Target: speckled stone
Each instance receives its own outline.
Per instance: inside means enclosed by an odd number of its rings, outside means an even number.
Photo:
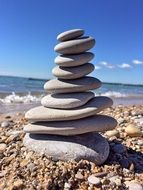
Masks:
[[[65,67],[73,67],[85,64],[89,62],[94,58],[94,54],[90,52],[87,52],[83,53],[75,55],[60,55],[56,57],[54,61],[57,65]]]
[[[84,34],[84,30],[82,29],[71,29],[73,30],[69,30],[61,33],[57,36],[57,40],[62,41],[60,42],[70,40],[80,37]]]
[[[89,74],[90,73],[94,70],[94,65],[90,63],[85,64],[80,66],[72,67],[65,67],[57,66],[54,68],[53,68],[52,72],[54,76],[60,79],[75,79],[80,78],[84,76]]]
[[[97,115],[93,116],[76,120],[66,121],[62,121],[44,122],[39,122],[31,124],[29,124],[24,127],[24,131],[28,133],[37,134],[46,134],[65,135],[74,135],[86,133],[91,132],[103,132],[107,130],[110,130],[115,128],[117,124],[116,120],[111,117],[103,115]]]
[[[77,54],[85,52],[94,47],[95,43],[95,39],[89,36],[85,36],[87,37],[82,37],[77,39],[63,42],[60,43],[55,46],[54,51],[58,52],[56,53],[65,54]]]
[[[64,79],[53,79],[45,83],[44,88],[48,93],[64,93],[81,92],[91,90],[93,90],[99,88],[101,85],[101,81],[96,78],[87,76],[77,79],[66,80]]]
[[[69,136],[49,135],[43,135],[29,134],[27,133],[24,138],[24,144],[27,148],[32,150],[39,154],[44,154],[49,157],[51,157],[55,160],[62,160],[67,161],[74,160],[78,161],[84,159],[91,161],[98,165],[104,163],[107,158],[109,154],[109,145],[105,138],[100,135],[101,134],[92,133],[88,133],[81,135]]]
[[[79,92],[75,93],[59,94],[50,94],[42,98],[41,103],[44,107],[55,108],[64,109],[68,109],[75,108],[81,106],[85,104],[91,99],[94,97],[94,93],[89,91],[90,92]]]
[[[80,107],[69,110],[48,108],[41,106],[36,107],[31,109],[25,114],[25,118],[32,122],[39,121],[59,121],[74,120],[78,119],[83,118],[94,115],[99,112],[108,107],[112,106],[113,102],[110,98],[102,96],[98,96],[100,97],[95,97],[89,101],[84,105]]]

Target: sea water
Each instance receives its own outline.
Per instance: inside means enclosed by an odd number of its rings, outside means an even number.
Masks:
[[[40,105],[40,101],[41,99],[46,93],[43,88],[44,84],[47,80],[43,79],[24,78],[22,77],[0,76],[0,113],[4,113],[9,111],[26,110],[33,106]],[[95,96],[101,95],[111,97],[114,101],[115,104],[143,104],[143,85],[120,84],[115,83],[103,83],[101,87],[98,89],[94,90]]]

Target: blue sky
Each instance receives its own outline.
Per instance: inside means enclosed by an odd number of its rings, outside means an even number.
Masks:
[[[63,0],[0,0],[0,74],[5,75],[14,75],[30,77],[47,78],[52,78],[51,69],[55,66],[54,59],[57,54],[53,51],[54,47],[57,43],[56,36],[60,33],[66,30],[77,28],[85,29],[85,34],[95,37],[97,44],[91,51],[95,53],[95,57],[92,62],[95,66],[95,71],[91,74],[103,81],[110,82],[118,82],[143,84],[143,5],[143,0],[70,0],[72,1]]]

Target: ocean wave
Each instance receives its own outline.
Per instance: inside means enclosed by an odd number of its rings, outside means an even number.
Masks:
[[[108,91],[103,93],[102,93],[99,95],[105,96],[117,98],[126,97],[131,96],[128,94],[127,96],[127,94],[115,91]]]
[[[12,92],[12,94],[5,96],[7,97],[1,98],[0,97],[0,102],[1,102],[5,104],[21,103],[28,104],[28,103],[39,102],[41,100],[42,96],[42,95],[37,97],[36,95],[31,95],[31,93],[29,93],[26,95],[21,96],[16,94],[15,92]]]

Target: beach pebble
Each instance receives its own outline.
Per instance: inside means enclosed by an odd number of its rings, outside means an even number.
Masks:
[[[129,190],[143,190],[143,186],[139,183],[137,182],[129,182],[125,184],[127,185],[125,186],[127,186]]]
[[[11,124],[7,121],[3,121],[1,124],[1,127],[4,128],[11,126],[9,125]]]
[[[118,186],[122,185],[121,184],[121,180],[119,176],[114,176],[108,179],[113,183],[114,183]]]
[[[86,63],[86,64],[80,66],[72,67],[65,67],[57,66],[53,68],[52,72],[54,76],[60,79],[75,79],[80,78],[89,74],[94,70],[94,65],[90,63]]]
[[[18,180],[14,182],[13,189],[21,189],[23,186],[23,181],[20,179],[18,179]]]
[[[103,177],[107,175],[109,173],[105,172],[98,172],[93,175],[96,177]]]
[[[134,122],[139,124],[142,125],[143,125],[143,117],[142,117],[138,119],[133,120],[135,121]]]
[[[119,135],[120,135],[118,130],[114,129],[115,130],[110,130],[105,133],[109,138],[113,136],[119,137]]]
[[[113,102],[110,98],[102,96],[97,96],[93,98],[84,105],[77,108],[71,110],[59,109],[48,108],[41,106],[36,107],[31,109],[27,112],[26,111],[25,118],[28,119],[30,121],[61,121],[74,120],[83,118],[94,115],[99,112],[108,107],[112,106]]]
[[[71,185],[70,184],[65,182],[64,186],[64,190],[70,190],[71,189]]]
[[[128,135],[132,137],[138,137],[143,135],[143,134],[139,128],[132,124],[128,125],[125,129],[125,131],[127,134]]]
[[[0,146],[0,153],[4,153],[5,150],[7,146],[5,143],[1,143]]]
[[[35,151],[38,155],[44,154],[48,157],[52,156],[53,160],[61,160],[65,161],[74,160],[79,161],[86,158],[86,160],[93,162],[97,165],[104,163],[107,158],[109,154],[109,145],[106,139],[99,134],[97,133],[88,133],[81,135],[70,136],[52,135],[44,135],[36,134],[38,135],[32,134],[34,135],[30,134],[27,133],[24,138],[24,145],[29,149]]]
[[[62,41],[60,42],[64,41],[71,40],[79,37],[83,35],[84,34],[84,30],[82,29],[71,29],[73,30],[69,30],[61,33],[57,36],[57,40]]]
[[[81,65],[83,65],[89,62],[94,58],[94,54],[90,52],[86,52],[84,53],[83,53],[75,55],[58,55],[55,59],[54,61],[57,65],[65,67],[73,67]]]
[[[47,134],[66,135],[74,135],[81,134],[89,132],[102,132],[113,129],[116,127],[117,123],[115,119],[111,117],[103,115],[95,115],[95,116],[83,118],[82,119],[66,121],[58,121],[50,122],[50,121],[34,123],[33,124],[29,123],[30,124],[25,125],[24,130],[25,132],[33,134]]]
[[[137,143],[139,146],[143,146],[143,140],[138,140]]]
[[[77,172],[77,175],[76,173],[75,178],[79,179],[80,180],[84,179],[84,176],[80,173],[82,172]]]
[[[101,85],[101,81],[93,77],[86,76],[75,80],[73,79],[69,80],[53,79],[49,81],[44,84],[44,89],[49,93],[66,93],[81,92],[89,90],[91,90],[99,88]]]
[[[100,178],[93,176],[95,175],[91,175],[88,177],[88,181],[90,184],[99,185],[101,182]]]
[[[58,94],[49,94],[46,96],[42,98],[41,103],[44,107],[53,108],[68,109],[75,108],[81,106],[85,104],[94,97],[94,93],[92,92],[77,92],[79,93],[74,93]]]
[[[87,37],[83,37],[76,39],[63,42],[60,43],[55,46],[54,51],[58,52],[56,53],[65,54],[77,54],[85,52],[94,47],[95,43],[95,39],[89,36],[85,36]]]

